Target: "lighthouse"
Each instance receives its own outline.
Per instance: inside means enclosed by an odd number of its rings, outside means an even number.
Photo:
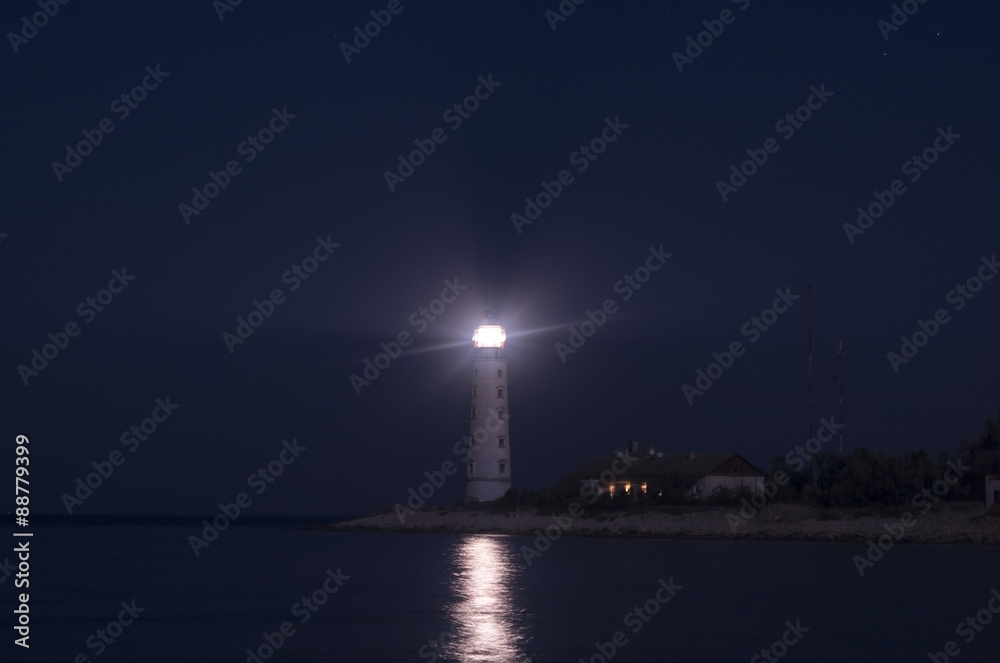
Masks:
[[[506,335],[502,327],[488,318],[473,334],[472,378],[470,412],[469,457],[467,469],[466,500],[480,502],[497,500],[511,488],[511,477],[509,435],[509,415],[507,381],[507,364],[503,352]]]

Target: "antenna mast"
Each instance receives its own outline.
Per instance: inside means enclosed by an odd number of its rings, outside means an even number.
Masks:
[[[839,339],[838,344],[839,372],[839,398],[840,420],[841,429],[839,437],[840,453],[843,454],[843,441],[844,409],[843,411],[844,403],[843,399],[844,391],[844,384],[843,380],[844,374],[844,356],[842,339]]]
[[[807,287],[807,314],[808,336],[808,410],[809,438],[813,438],[813,376],[812,365],[813,361],[812,336],[812,289],[811,285]]]
[[[812,348],[812,287],[810,284],[807,288],[807,316],[808,338],[808,417],[809,433],[807,440],[813,438],[813,401]],[[815,480],[813,468],[813,460],[810,458],[810,478]]]

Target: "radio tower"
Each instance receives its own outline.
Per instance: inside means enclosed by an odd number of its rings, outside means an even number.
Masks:
[[[841,426],[839,438],[839,452],[843,455],[843,436],[844,414],[844,384],[843,380],[844,376],[844,355],[842,338],[838,342],[839,368],[839,396],[840,424]]]

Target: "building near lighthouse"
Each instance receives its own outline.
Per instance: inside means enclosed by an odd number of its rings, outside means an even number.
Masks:
[[[494,501],[504,496],[511,486],[508,391],[507,386],[507,363],[503,351],[506,336],[503,327],[488,319],[473,334],[472,380],[470,410],[469,458],[467,466],[466,500],[479,502]]]

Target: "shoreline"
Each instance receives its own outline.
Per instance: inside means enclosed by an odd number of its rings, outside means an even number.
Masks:
[[[979,545],[1000,545],[1000,517],[978,505],[960,503],[933,509],[926,513],[898,508],[876,514],[866,510],[827,509],[805,506],[776,504],[765,507],[748,520],[739,519],[739,508],[704,506],[675,507],[639,513],[603,512],[572,518],[564,509],[552,515],[549,511],[523,510],[518,513],[496,513],[460,507],[428,507],[406,514],[402,523],[396,513],[391,512],[335,523],[317,529],[325,531],[387,532],[465,534],[497,534],[536,536],[548,530],[550,538],[573,536],[616,538],[661,538],[741,541],[756,540],[866,543],[889,534],[893,543],[925,543]]]

